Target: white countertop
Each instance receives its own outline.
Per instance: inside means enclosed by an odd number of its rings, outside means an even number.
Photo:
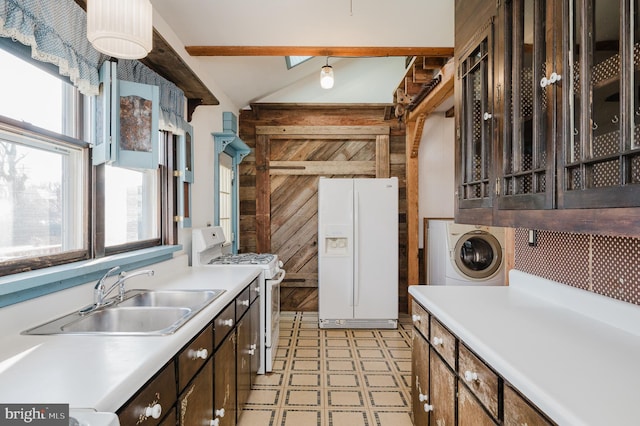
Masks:
[[[637,406],[640,401],[640,307],[543,279],[518,271],[510,271],[510,287],[409,286],[409,293],[500,374],[556,422],[561,425],[639,425]]]
[[[224,293],[174,333],[166,336],[134,336],[20,335],[21,331],[78,309],[92,302],[92,283],[0,309],[0,322],[2,329],[0,340],[0,403],[67,403],[73,409],[90,409],[103,412],[115,412],[220,311],[229,302],[260,273],[260,269],[244,268],[191,268],[180,262],[168,261],[166,266],[158,264],[148,268],[157,270],[154,277],[134,278],[127,282],[128,289],[143,288],[186,289],[226,289]]]

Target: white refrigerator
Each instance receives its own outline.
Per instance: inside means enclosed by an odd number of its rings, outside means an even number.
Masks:
[[[318,192],[318,276],[319,298],[319,328],[396,328],[398,317],[398,179],[394,178],[347,179],[335,178],[320,178]]]

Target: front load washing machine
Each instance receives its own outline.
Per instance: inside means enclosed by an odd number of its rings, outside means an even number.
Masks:
[[[428,283],[435,285],[505,285],[504,262],[504,228],[494,227],[457,224],[450,220],[428,220]]]

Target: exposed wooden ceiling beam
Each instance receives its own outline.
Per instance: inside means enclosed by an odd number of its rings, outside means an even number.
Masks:
[[[380,57],[403,56],[448,57],[453,56],[453,47],[341,47],[311,46],[185,46],[186,51],[192,56],[320,56],[343,57]]]

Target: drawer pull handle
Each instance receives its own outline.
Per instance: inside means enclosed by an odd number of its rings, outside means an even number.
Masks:
[[[464,372],[464,377],[467,382],[476,381],[478,381],[478,375],[476,372],[472,372],[468,370]]]
[[[238,303],[240,303],[240,305],[248,307],[250,302],[248,301],[250,300],[242,300]]]
[[[423,407],[424,411],[427,412],[433,411],[434,406],[427,403],[425,403]]]
[[[190,358],[194,360],[199,359],[206,359],[208,356],[208,350],[204,348],[200,348],[197,350],[191,350],[190,353]]]
[[[219,426],[220,421],[219,420],[218,418],[215,419],[210,421],[210,422],[209,426]]]
[[[428,395],[426,394],[421,394],[420,392],[419,397],[419,401],[422,402],[426,402],[428,399]]]
[[[145,417],[151,417],[155,419],[161,418],[160,417],[162,413],[162,408],[160,404],[156,402],[156,404],[152,406],[146,407],[145,412]]]
[[[222,409],[215,410],[214,415],[215,413],[216,417],[221,417],[221,418],[225,416],[225,410],[224,408],[220,408]]]
[[[437,346],[439,345],[443,345],[444,341],[441,337],[434,336],[432,340],[433,345]]]
[[[413,322],[418,322],[418,324],[421,320],[421,319],[420,315],[414,314],[413,313],[412,318]]]
[[[232,319],[222,320],[221,324],[225,326],[232,327],[234,324],[234,320]]]

